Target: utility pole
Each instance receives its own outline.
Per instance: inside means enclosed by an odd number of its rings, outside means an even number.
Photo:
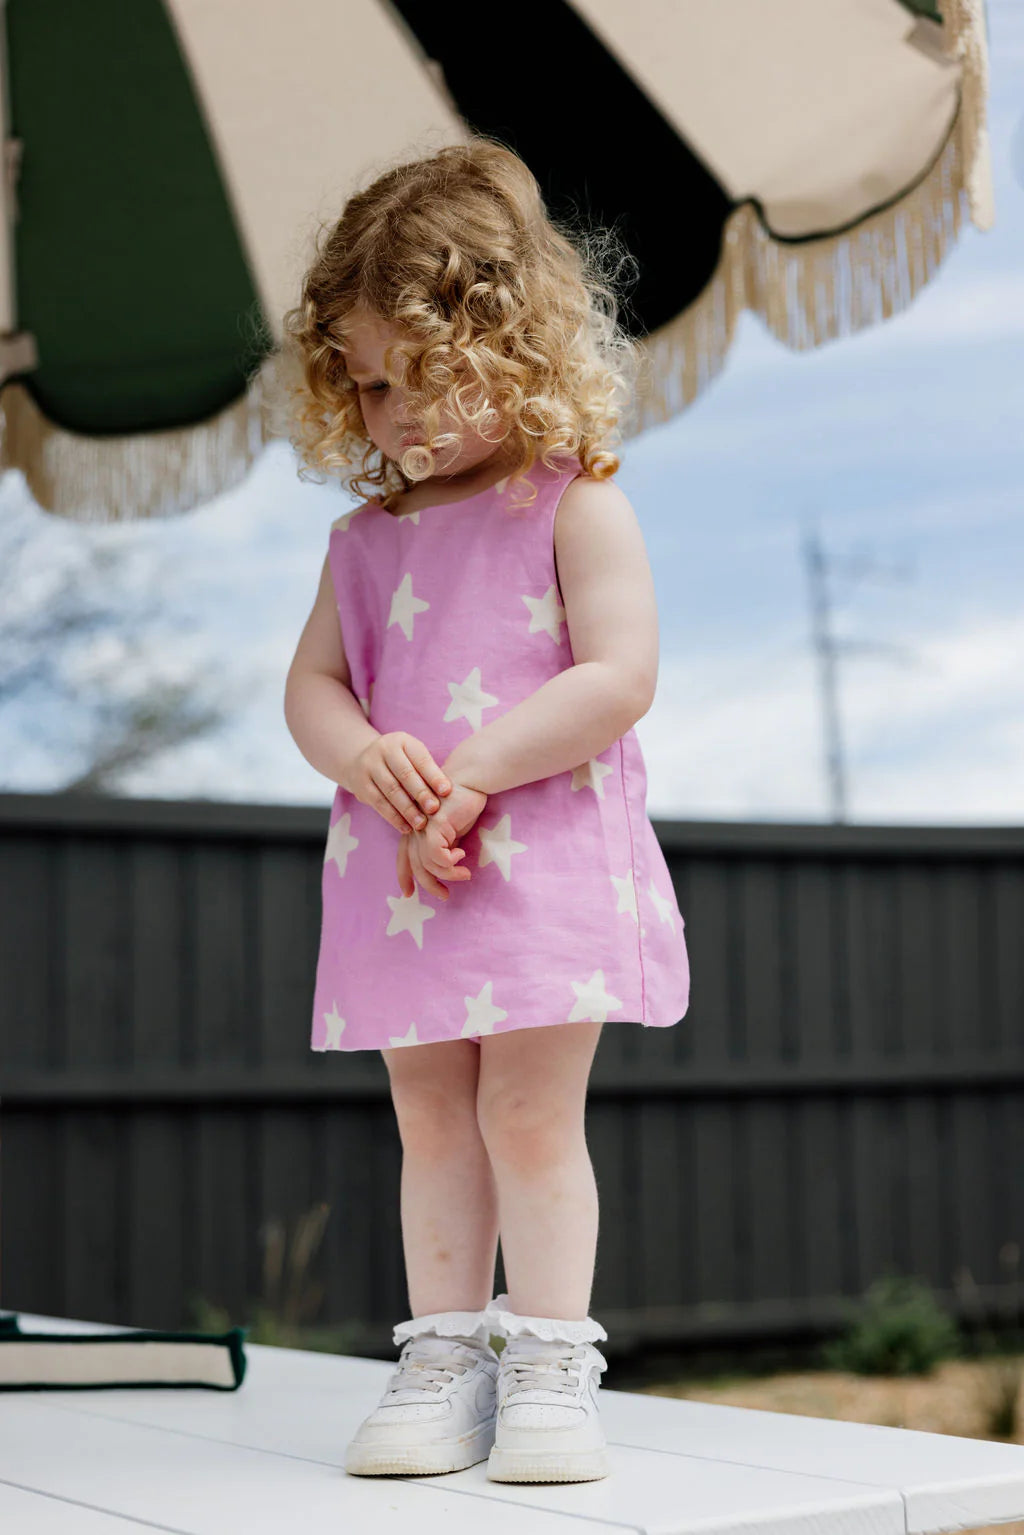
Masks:
[[[846,778],[838,694],[838,663],[841,652],[885,654],[904,663],[916,664],[916,654],[907,647],[884,642],[867,641],[835,636],[832,625],[833,599],[829,589],[829,562],[818,530],[807,521],[802,536],[803,555],[808,576],[812,623],[812,641],[817,658],[827,779],[832,822],[846,822]],[[907,566],[883,566],[864,554],[844,560],[832,558],[832,570],[856,579],[869,574],[904,581],[911,572]]]

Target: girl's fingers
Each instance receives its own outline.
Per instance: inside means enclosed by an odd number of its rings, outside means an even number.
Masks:
[[[427,857],[423,861],[425,867],[438,876],[446,880],[467,880],[470,876],[470,869],[460,867],[457,863],[440,861],[439,859]]]
[[[408,742],[405,747],[405,754],[411,765],[421,779],[428,794],[432,791],[440,798],[451,792],[452,785],[450,780],[438,765],[424,744],[414,739]]]
[[[424,775],[422,775],[406,750],[398,750],[388,758],[388,765],[395,777],[405,789],[419,812],[429,815],[438,809],[440,802]]]
[[[404,831],[408,829],[419,830],[426,824],[426,817],[403,787],[388,765],[384,762],[381,766],[379,777],[374,779],[374,783],[383,797],[385,803],[389,804],[399,818],[399,829]]]
[[[447,900],[450,894],[446,887],[427,869],[421,866],[417,871],[417,876],[424,889],[433,894],[437,895],[442,899]]]
[[[424,864],[420,848],[410,848],[410,857],[413,875],[425,890],[446,900],[450,897],[446,888]]]
[[[397,861],[397,870],[400,892],[407,897],[414,893],[415,885],[410,864],[409,853],[409,836],[403,836],[400,840]]]

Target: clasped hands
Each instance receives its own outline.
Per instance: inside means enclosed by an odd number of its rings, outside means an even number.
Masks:
[[[488,795],[444,774],[423,742],[406,732],[397,731],[380,734],[356,757],[345,777],[344,786],[360,800],[373,808],[401,832],[397,861],[398,883],[403,896],[412,896],[417,881],[425,890],[447,900],[451,893],[441,881],[469,881],[470,870],[458,867],[466,852],[456,844],[473,826],[486,806]]]

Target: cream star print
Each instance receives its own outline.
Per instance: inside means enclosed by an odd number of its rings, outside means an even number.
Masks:
[[[326,1028],[326,1039],[323,1049],[338,1049],[340,1045],[340,1038],[347,1025],[345,1019],[338,1014],[336,1002],[332,1004],[332,1011],[323,1015]]]
[[[658,914],[660,920],[667,923],[674,932],[675,930],[675,919],[672,901],[660,895],[656,889],[652,878],[649,885],[649,894]]]
[[[557,601],[557,587],[552,583],[542,599],[523,595],[522,600],[530,610],[531,616],[528,633],[547,632],[556,643],[561,643],[561,627],[565,620],[565,608]]]
[[[478,869],[492,862],[497,864],[505,881],[509,881],[511,877],[511,860],[513,855],[527,850],[529,845],[512,840],[510,831],[511,819],[510,813],[506,813],[493,828],[481,828],[479,832],[481,850],[478,862]]]
[[[487,981],[476,997],[464,996],[464,1002],[468,1013],[461,1032],[463,1037],[493,1034],[493,1023],[504,1020],[508,1015],[507,1011],[493,1004],[493,981]]]
[[[571,1022],[584,1020],[603,1023],[607,1021],[608,1013],[623,1006],[622,1000],[612,995],[606,990],[604,972],[597,969],[585,983],[571,982],[577,998],[567,1021]]]
[[[366,505],[361,505],[343,514],[331,523],[331,529],[342,532],[347,531],[354,517],[366,510]]]
[[[605,799],[605,794],[602,779],[613,772],[612,766],[597,759],[588,759],[588,761],[572,770],[571,790],[575,791],[587,787],[591,787],[600,799]]]
[[[421,902],[418,886],[411,896],[386,897],[392,912],[386,931],[386,936],[393,936],[406,932],[410,933],[421,950],[423,946],[423,928],[426,921],[436,916],[435,910]]]
[[[324,862],[335,861],[340,876],[344,876],[346,872],[348,857],[351,852],[359,846],[359,839],[351,836],[351,813],[346,812],[329,829]]]
[[[625,876],[619,877],[611,874],[610,878],[616,892],[618,903],[616,909],[616,913],[626,913],[632,916],[639,926],[639,917],[633,870],[628,870]]]
[[[388,1039],[389,1047],[399,1047],[419,1044],[420,1042],[417,1036],[417,1027],[415,1021],[410,1026],[406,1034],[402,1036],[393,1036]]]
[[[393,594],[387,628],[397,622],[408,640],[413,640],[413,626],[415,617],[418,613],[428,610],[430,605],[427,601],[414,597],[412,590],[412,576],[407,572]]]
[[[462,683],[448,682],[447,686],[451,695],[451,701],[444,716],[444,722],[451,722],[463,717],[467,719],[475,732],[482,728],[482,710],[499,703],[497,696],[483,692],[481,686],[481,670],[479,666],[472,669]]]

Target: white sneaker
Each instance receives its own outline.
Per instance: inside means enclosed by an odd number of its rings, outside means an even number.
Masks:
[[[600,1374],[608,1362],[592,1342],[580,1338],[581,1332],[606,1338],[605,1330],[590,1317],[583,1322],[521,1317],[500,1310],[491,1312],[491,1331],[508,1333],[499,1361],[495,1437],[488,1461],[487,1478],[503,1482],[565,1482],[601,1479],[612,1472],[606,1439],[599,1417]],[[560,1339],[559,1331],[570,1334]]]
[[[346,1449],[343,1469],[350,1474],[364,1475],[441,1473],[463,1469],[487,1458],[494,1439],[497,1356],[488,1341],[479,1341],[468,1330],[465,1336],[430,1335],[431,1318],[416,1318],[395,1328],[397,1343],[404,1331],[409,1333],[379,1405],[366,1417]]]

